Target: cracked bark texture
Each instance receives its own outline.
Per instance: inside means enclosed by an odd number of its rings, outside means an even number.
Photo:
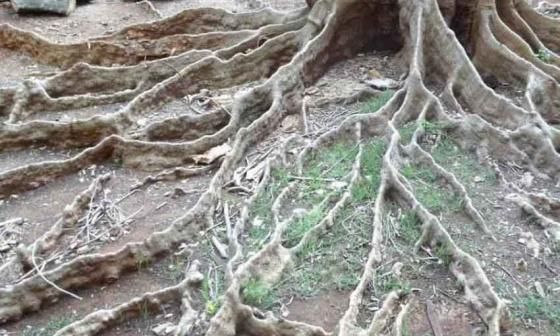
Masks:
[[[260,315],[242,301],[241,291],[252,278],[273,285],[309,240],[321,237],[340,221],[339,215],[360,179],[365,140],[377,137],[386,143],[374,207],[372,246],[358,284],[351,293],[347,310],[338,324],[337,335],[378,335],[392,324],[400,335],[402,320],[411,299],[407,293],[391,292],[366,329],[356,323],[362,298],[383,259],[383,213],[390,201],[412,210],[422,221],[422,235],[415,245],[417,250],[424,246],[447,246],[450,254],[449,272],[463,285],[464,296],[488,326],[488,335],[500,335],[507,319],[507,304],[498,296],[476,258],[459,248],[437,217],[420,203],[401,169],[404,162],[427,165],[461,195],[464,212],[477,223],[483,234],[491,235],[492,228],[474,206],[464,186],[419,146],[424,121],[443,122],[464,148],[477,148],[492,160],[515,161],[543,177],[557,180],[560,167],[558,130],[551,125],[560,119],[560,30],[560,20],[542,16],[523,0],[308,0],[308,8],[286,13],[266,9],[258,12],[236,14],[220,9],[192,9],[158,21],[128,27],[114,34],[74,44],[54,44],[34,33],[0,24],[0,46],[29,54],[38,62],[60,66],[60,72],[43,80],[26,80],[18,86],[0,89],[0,149],[20,150],[33,146],[82,149],[71,159],[30,164],[0,173],[0,197],[33,189],[97,163],[118,159],[126,167],[159,171],[170,168],[153,180],[195,175],[198,170],[181,170],[184,165],[196,163],[194,157],[233,139],[233,144],[198,203],[163,231],[153,233],[141,242],[129,243],[112,253],[83,255],[42,273],[61,288],[73,290],[119,280],[122,274],[137,269],[138,261],[154,261],[183,242],[195,240],[198,232],[212,226],[207,217],[221,201],[221,187],[231,181],[247,150],[271,133],[287,115],[302,113],[305,87],[315,82],[334,63],[372,49],[396,49],[406,74],[401,88],[378,113],[350,115],[338,128],[325,133],[307,144],[298,156],[297,165],[301,171],[312,154],[337,141],[352,141],[359,147],[345,192],[325,201],[330,207],[323,219],[294,246],[284,246],[283,235],[293,218],[279,221],[278,209],[295,184],[289,184],[276,200],[272,209],[275,230],[269,241],[253,257],[243,260],[243,247],[239,239],[248,218],[243,215],[228,232],[230,251],[223,305],[210,321],[206,335],[328,335],[322,328],[265,314]],[[196,313],[185,293],[192,281],[187,274],[185,282],[122,304],[111,311],[100,311],[60,331],[56,335],[94,335],[123,319],[140,315],[139,302],[183,301],[184,315],[179,330],[189,330]],[[235,98],[228,110],[217,109],[201,116],[175,117],[141,126],[139,121],[164,104],[205,89],[220,89],[246,83],[258,83]],[[63,294],[35,274],[0,290],[0,322],[15,321],[56,301]],[[30,119],[43,113],[117,102],[127,102],[118,112],[67,122]],[[555,204],[559,201],[520,192],[515,201],[559,240],[559,223],[539,211],[539,203]],[[496,94],[482,79],[490,76],[524,89],[527,106],[517,106],[509,98]],[[271,167],[283,165],[281,148],[267,161],[260,187],[266,186]],[[398,129],[410,122],[416,126],[411,142],[401,139]],[[259,190],[241,210],[244,214]],[[550,55],[544,60],[536,56],[540,51]],[[438,96],[432,91],[435,86],[443,88]]]

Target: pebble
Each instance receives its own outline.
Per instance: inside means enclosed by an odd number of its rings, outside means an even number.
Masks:
[[[165,336],[170,335],[175,331],[176,327],[176,326],[169,322],[161,324],[160,324],[152,328],[152,332],[156,335],[159,336]]]
[[[527,262],[523,259],[521,259],[517,261],[516,264],[517,269],[522,272],[526,272],[527,270]]]

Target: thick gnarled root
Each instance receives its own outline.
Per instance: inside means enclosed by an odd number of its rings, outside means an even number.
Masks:
[[[162,181],[171,181],[217,170],[208,188],[192,208],[163,231],[152,233],[141,242],[129,243],[111,253],[83,255],[0,290],[0,322],[13,321],[60,299],[67,291],[119,280],[122,274],[139,269],[138,262],[154,262],[183,243],[197,240],[199,231],[214,229],[214,216],[221,216],[226,227],[223,274],[225,282],[221,306],[208,323],[207,335],[330,335],[323,328],[262,313],[248,302],[243,293],[254,281],[273,287],[291,270],[311,243],[323,240],[343,223],[341,214],[355,202],[357,190],[369,186],[363,205],[370,212],[368,250],[361,260],[360,276],[349,297],[348,305],[338,324],[338,335],[376,335],[392,331],[401,336],[414,294],[390,290],[366,327],[358,321],[368,290],[385,258],[384,217],[392,204],[411,211],[419,218],[421,235],[414,246],[417,253],[423,248],[444,249],[449,259],[448,270],[462,286],[464,297],[488,328],[488,335],[499,336],[507,315],[506,302],[499,297],[477,259],[463,249],[446,228],[445,217],[439,218],[416,196],[412,181],[401,172],[406,163],[429,168],[439,180],[461,198],[461,211],[487,235],[493,234],[461,180],[437,162],[424,145],[427,122],[441,122],[463,148],[472,149],[491,160],[517,161],[527,169],[552,178],[558,178],[560,136],[549,123],[557,120],[559,95],[558,38],[546,30],[558,22],[542,18],[520,1],[478,0],[463,23],[469,30],[458,32],[465,48],[448,25],[456,27],[465,5],[451,1],[440,5],[434,0],[365,1],[319,0],[310,9],[281,14],[270,10],[238,14],[212,9],[189,10],[159,21],[128,27],[117,33],[73,45],[58,45],[6,25],[0,26],[0,46],[26,51],[40,61],[70,68],[57,75],[0,91],[1,115],[9,121],[0,127],[0,144],[3,150],[41,145],[66,148],[89,147],[68,160],[35,163],[0,173],[0,196],[26,191],[95,164],[116,160],[128,167],[159,171],[131,188],[135,190]],[[247,151],[274,132],[287,114],[306,114],[304,88],[319,78],[330,64],[377,45],[401,49],[400,58],[408,68],[401,87],[380,111],[350,115],[336,128],[308,141],[303,136],[296,139],[305,144],[294,163],[287,149],[289,140],[266,160],[253,190],[239,185],[238,172]],[[183,283],[144,295],[109,310],[99,310],[59,331],[56,335],[93,335],[138,314],[143,305],[157,311],[162,303],[182,301],[183,314],[175,335],[189,333],[200,316],[189,289],[202,281],[202,275],[192,268]],[[338,143],[350,144],[347,173],[337,177],[342,184],[296,210],[288,207],[290,200],[299,198],[311,163],[319,155]],[[206,89],[216,90],[249,83],[251,88],[235,97],[233,103],[197,116],[186,114],[143,125],[155,110],[168,103]],[[253,226],[252,208],[275,181],[274,170],[280,167],[291,173],[271,202],[267,222],[271,235],[254,245],[243,235]],[[33,254],[44,254],[61,233],[61,227],[70,226],[95,193],[95,184],[74,200],[63,220],[33,246],[30,264],[29,248],[20,250],[21,263],[34,269]],[[117,113],[69,122],[29,121],[35,113],[128,101]],[[560,223],[543,213],[547,209],[553,216],[559,207],[556,201],[525,194],[511,199],[558,239]],[[527,106],[516,106],[511,100],[496,93],[481,78],[479,71],[524,88]],[[251,197],[235,204],[239,209],[233,216],[223,188],[233,182]],[[294,238],[290,232],[303,215],[319,214],[317,221]],[[199,158],[219,147],[229,149],[201,167]],[[410,140],[403,137],[401,130],[410,123],[415,127]],[[538,58],[541,48],[550,54],[548,61]],[[373,179],[368,169],[375,169],[379,180]],[[332,183],[332,179],[321,175],[316,179]],[[472,62],[464,48],[475,55]],[[116,63],[130,66],[105,67]],[[365,90],[364,97],[377,94]],[[95,77],[79,86],[75,83]]]

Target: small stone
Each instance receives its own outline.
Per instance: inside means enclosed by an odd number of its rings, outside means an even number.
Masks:
[[[531,187],[532,184],[534,180],[534,176],[529,172],[525,172],[523,175],[523,176],[520,181],[523,186],[527,188]]]
[[[11,248],[11,246],[7,244],[3,244],[5,245],[0,245],[0,253],[3,253],[9,251]]]
[[[172,323],[168,322],[161,324],[159,324],[152,328],[152,331],[155,335],[160,336],[165,336],[170,335],[175,331],[176,327]]]
[[[298,115],[287,115],[282,121],[280,126],[283,131],[288,132],[292,132],[297,131],[297,130],[301,123],[300,118]]]
[[[307,214],[307,210],[303,208],[297,208],[292,211],[294,217],[298,218],[302,218]]]
[[[281,309],[281,313],[282,317],[286,318],[288,317],[290,313],[288,309],[285,305],[282,305],[280,311]]]
[[[368,73],[369,77],[374,79],[378,78],[382,78],[382,75],[375,69],[371,69]]]
[[[309,88],[304,92],[308,95],[315,95],[319,93],[319,89],[315,87],[311,87]]]
[[[395,277],[399,278],[401,276],[401,272],[404,265],[402,262],[398,262],[394,264],[391,270],[391,271]]]
[[[540,296],[543,298],[547,297],[546,296],[544,289],[542,285],[539,281],[535,281],[534,284],[535,289],[539,295]]]
[[[399,87],[399,83],[397,81],[387,78],[377,78],[375,79],[367,80],[366,79],[365,84],[375,89],[383,91],[387,90],[396,89]]]
[[[142,127],[146,125],[147,123],[147,119],[145,118],[141,118],[137,120],[137,124]]]
[[[329,188],[333,190],[340,190],[347,186],[347,183],[342,181],[336,181],[329,184]]]
[[[521,259],[516,262],[516,268],[521,272],[527,272],[527,268],[528,270],[527,262],[523,259]]]
[[[259,227],[263,224],[263,220],[258,217],[256,217],[253,221],[252,226],[255,227]]]
[[[85,254],[87,253],[92,249],[88,246],[83,246],[81,247],[76,250],[77,254]]]

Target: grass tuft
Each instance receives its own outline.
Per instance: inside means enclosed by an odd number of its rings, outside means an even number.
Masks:
[[[219,282],[216,286],[216,290],[211,289],[213,285],[206,277],[202,284],[201,291],[202,297],[204,301],[205,311],[209,316],[214,316],[218,311],[222,304],[222,299],[219,293],[214,293],[214,291],[222,292],[222,289]]]
[[[440,213],[450,211],[458,211],[463,207],[462,198],[447,187],[438,184],[438,177],[433,170],[419,166],[407,165],[401,168],[401,173],[412,182],[415,188],[415,194],[420,202],[431,211]]]
[[[278,301],[272,290],[271,287],[261,281],[257,280],[251,279],[242,290],[242,295],[244,303],[250,305],[264,309],[269,309]]]
[[[390,90],[388,90],[383,92],[379,95],[365,102],[362,108],[362,113],[374,113],[378,111],[391,99],[395,92],[396,91]]]
[[[443,264],[447,266],[450,265],[453,259],[451,251],[449,247],[445,244],[441,244],[436,247],[435,251],[435,255],[440,259]]]
[[[54,334],[59,330],[65,327],[71,323],[70,319],[65,317],[65,318],[56,319],[48,322],[47,325],[41,328],[33,328],[25,329],[22,336],[50,336]]]
[[[376,284],[376,291],[380,294],[384,294],[393,291],[399,291],[406,295],[411,294],[411,288],[409,282],[402,281],[396,278],[391,275],[379,278]]]
[[[544,298],[536,294],[532,294],[515,299],[512,304],[512,311],[514,316],[520,319],[534,321],[542,321],[544,320],[548,321],[556,332],[560,333],[560,304],[555,297],[546,297]]]
[[[406,212],[401,216],[400,221],[399,234],[402,239],[409,244],[413,244],[421,235],[420,220],[413,212]]]
[[[536,53],[537,58],[546,63],[550,63],[552,59],[552,57],[550,53],[546,50],[542,49],[540,49],[537,54]]]
[[[381,178],[380,174],[383,160],[383,156],[386,150],[386,144],[381,140],[375,140],[364,146],[364,150],[362,158],[361,174],[363,177],[352,190],[352,197],[355,203],[359,203],[374,199],[380,184]]]

